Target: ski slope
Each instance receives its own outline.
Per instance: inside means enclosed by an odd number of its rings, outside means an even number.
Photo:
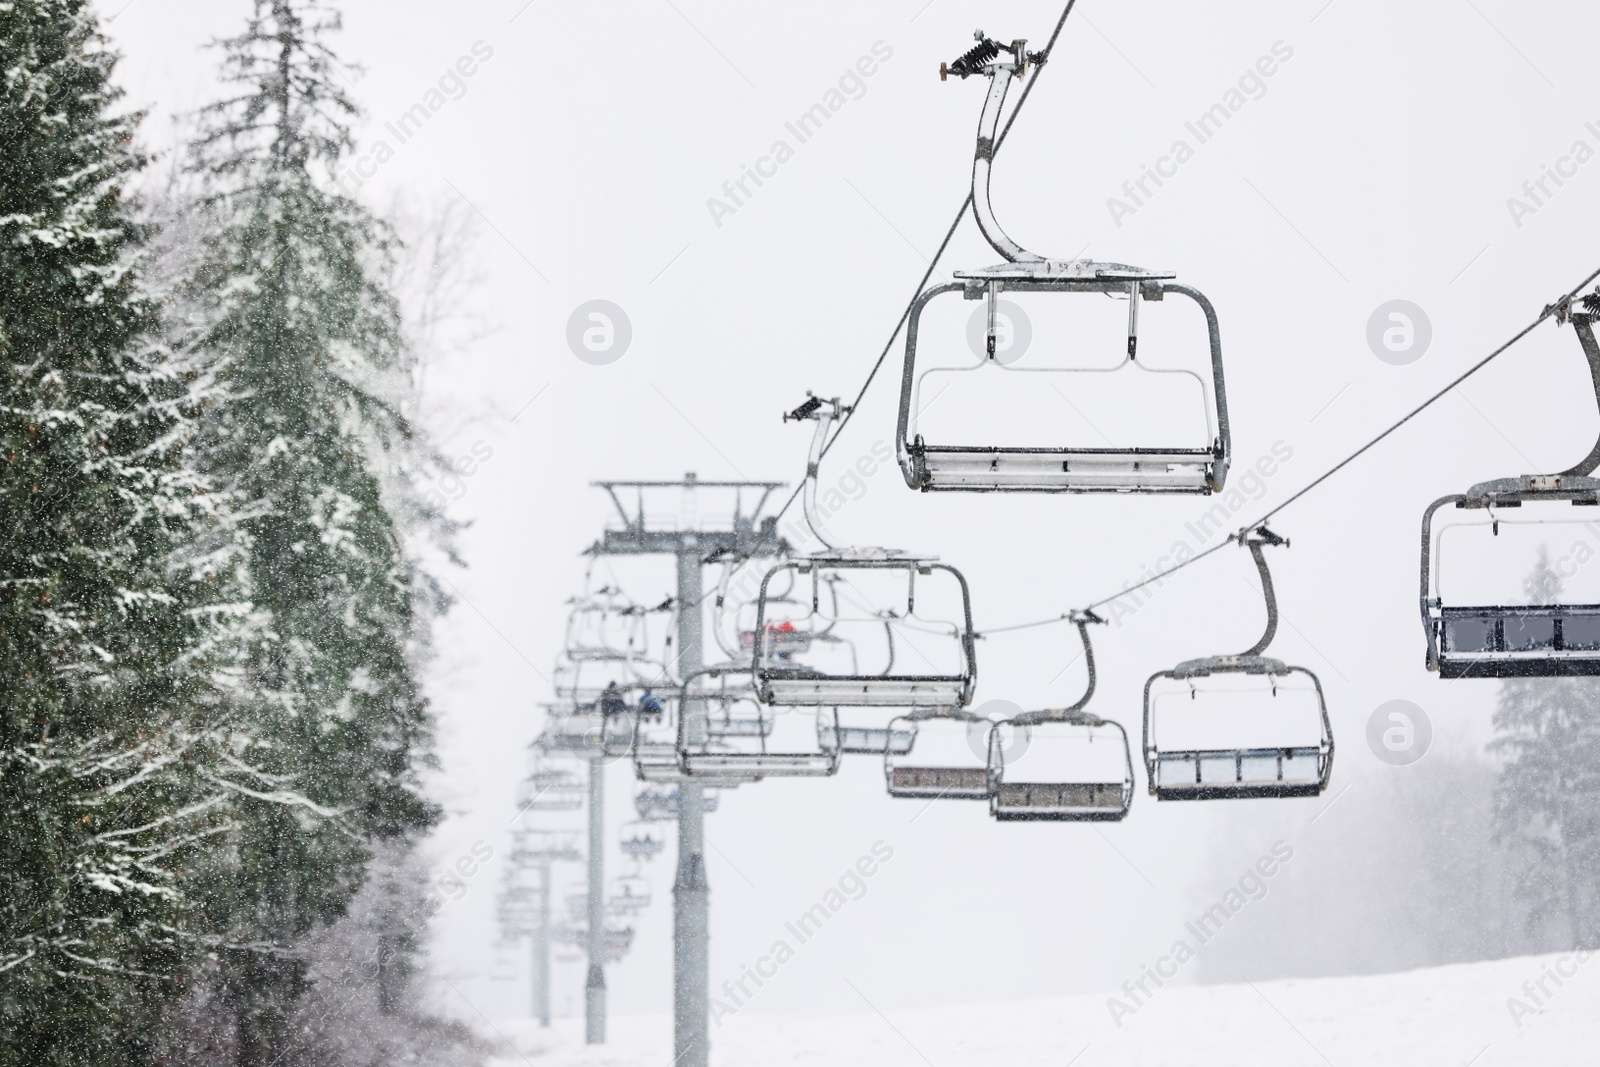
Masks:
[[[714,1026],[712,1063],[729,1067],[798,1067],[994,1067],[999,1064],[1063,1067],[1413,1067],[1600,1064],[1600,958],[1600,953],[1584,961],[1570,954],[1505,959],[1383,975],[1155,989],[1134,1014],[1114,1023],[1105,996],[1069,996],[1018,1002],[877,1011],[863,997],[861,1014],[812,1017],[760,1015],[753,1005]],[[670,1019],[664,1015],[612,1018],[608,1044],[592,1049],[582,1045],[582,1020],[561,1019],[545,1032],[528,1020],[498,1022],[486,1035],[500,1044],[492,1067],[669,1067]],[[1557,969],[1572,973],[1556,984]]]

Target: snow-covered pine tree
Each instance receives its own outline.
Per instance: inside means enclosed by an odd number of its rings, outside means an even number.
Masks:
[[[388,233],[363,207],[337,191],[330,173],[351,142],[348,123],[357,115],[325,39],[338,28],[338,13],[314,0],[257,0],[243,33],[224,42],[223,80],[237,93],[203,110],[193,163],[205,181],[212,225],[188,291],[200,318],[192,339],[226,394],[208,413],[199,442],[203,470],[237,498],[253,604],[267,616],[267,633],[249,650],[256,695],[244,712],[253,737],[241,757],[262,774],[261,796],[236,802],[241,826],[230,861],[213,869],[213,918],[239,945],[221,959],[223,998],[235,1016],[235,1060],[242,1065],[276,1063],[296,1041],[293,1020],[312,980],[303,939],[340,917],[362,882],[372,842],[402,838],[430,826],[438,815],[418,787],[418,767],[431,758],[428,720],[411,648],[426,587],[405,556],[397,524],[406,479],[395,476],[411,433],[400,412],[406,356],[396,303],[385,287]]]
[[[1533,904],[1535,918],[1563,920],[1574,947],[1600,948],[1600,679],[1583,678],[1509,679],[1503,685],[1494,721],[1499,735],[1491,747],[1507,757],[1496,792],[1497,817],[1503,833],[1536,861],[1523,872],[1519,888]],[[1559,599],[1561,579],[1551,568],[1544,551],[1524,585],[1531,603],[1550,603]]]
[[[219,750],[217,670],[227,664],[227,614],[214,592],[227,584],[191,551],[217,500],[182,464],[201,383],[159,344],[159,311],[135,273],[146,235],[131,217],[125,186],[144,162],[132,147],[138,116],[114,112],[119,95],[109,80],[115,62],[85,0],[33,0],[0,4],[0,423],[0,1062],[36,1065],[136,1064],[150,1060],[157,1018],[179,991],[195,941],[186,930],[183,877],[197,849],[223,828],[214,771]]]

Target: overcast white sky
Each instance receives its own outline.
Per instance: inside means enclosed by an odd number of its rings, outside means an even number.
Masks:
[[[437,432],[448,454],[491,453],[469,480],[457,514],[470,521],[433,689],[444,769],[436,788],[452,814],[434,844],[442,866],[483,840],[504,851],[515,790],[586,548],[608,514],[594,478],[799,478],[809,434],[778,420],[807,390],[851,396],[859,386],[966,191],[981,84],[938,81],[937,66],[969,47],[973,28],[1043,44],[1060,7],[1035,0],[820,0],[792,7],[689,0],[557,4],[546,0],[347,0],[340,47],[367,115],[362,152],[397,148],[359,191],[377,207],[401,190],[422,201],[465,198],[483,215],[481,305],[499,330],[430,378]],[[1600,162],[1587,161],[1533,212],[1515,219],[1506,202],[1581,141],[1600,150],[1600,109],[1585,4],[1499,0],[1244,0],[1224,5],[1083,0],[996,166],[996,207],[1014,236],[1036,251],[1170,268],[1211,297],[1221,318],[1238,471],[1278,446],[1290,451],[1249,513],[1282,499],[1517,330],[1595,267]],[[865,760],[828,782],[768,783],[730,794],[708,824],[715,984],[756,958],[876,840],[895,850],[869,888],[763,990],[751,1011],[859,1011],[854,985],[882,1007],[1114,987],[1172,941],[1195,902],[1235,875],[1204,866],[1209,842],[1251,830],[1240,805],[1157,805],[1141,792],[1126,824],[1106,827],[992,824],[981,806],[888,801],[877,765]],[[1495,685],[1442,683],[1425,673],[1416,598],[1418,523],[1428,501],[1486,478],[1568,466],[1593,442],[1597,421],[1575,340],[1549,325],[1274,523],[1294,547],[1273,557],[1285,621],[1273,653],[1322,675],[1340,745],[1334,788],[1387,772],[1362,743],[1367,716],[1384,700],[1410,698],[1430,713],[1441,744],[1482,745]],[[1172,548],[1209,501],[913,494],[890,465],[831,524],[845,539],[931,550],[967,573],[980,629],[1042,617],[1111,593]],[[1180,659],[1248,646],[1262,620],[1248,555],[1230,548],[1167,583],[1146,607],[1100,634],[1100,713],[1137,729],[1143,679]],[[110,0],[131,105],[152,110],[144,135],[154,149],[174,141],[172,116],[211,97],[216,56],[200,46],[241,24],[245,0]],[[463,997],[491,1017],[525,1011],[526,985],[493,979],[496,862],[441,916],[433,956]],[[1076,696],[1067,629],[1053,628],[982,642],[979,698],[1039,705]],[[640,920],[635,953],[609,977],[618,1013],[666,1011],[669,1005],[671,848],[649,871],[659,900]],[[1106,201],[1188,134],[1184,128],[1277,49],[1273,77],[1135,213],[1115,220]],[[875,47],[881,60],[856,94],[733,214],[715,219],[706,202],[759,157]],[[594,297],[619,303],[634,327],[630,351],[609,367],[580,363],[564,342],[568,315]],[[1433,323],[1430,350],[1407,367],[1379,362],[1364,338],[1370,314],[1392,298],[1418,303]],[[823,471],[825,481],[892,436],[899,347]],[[476,70],[403,146],[384,130],[473,54]],[[941,264],[947,270],[995,261],[968,223]],[[633,570],[628,587],[641,600],[671,590],[671,566]],[[556,1007],[581,1004],[581,975],[567,967]],[[633,784],[617,771],[608,803],[624,810]],[[1322,801],[1303,801],[1302,847]]]

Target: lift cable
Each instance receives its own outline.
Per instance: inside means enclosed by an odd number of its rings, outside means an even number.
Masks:
[[[961,222],[972,204],[970,188],[967,194],[898,321],[895,328],[851,405],[846,408],[832,435],[824,445],[818,459],[825,457],[853,416],[893,347],[906,323],[917,300],[921,296]],[[993,151],[998,152],[1047,64],[1051,53],[1077,0],[1068,0],[1044,50],[1029,57],[1034,69],[995,143]],[[775,516],[780,519],[798,498],[805,484],[803,479]]]
[[[1428,408],[1520,341],[1600,277],[1600,269],[1596,269],[1560,300],[1545,307],[1535,319],[1453,380],[1344,458],[1256,520],[1243,526],[1223,541],[1114,594],[1092,602],[1079,610],[1088,611],[1111,603],[1129,594],[1164,579],[1214,553],[1229,544],[1239,542],[1253,530],[1260,528],[1289,506],[1296,502]],[[984,630],[979,636],[1055,624],[1074,618],[1071,611],[1052,618]]]

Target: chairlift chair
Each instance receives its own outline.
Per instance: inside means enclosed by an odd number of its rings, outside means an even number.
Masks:
[[[549,811],[572,811],[582,809],[587,788],[579,774],[573,771],[550,766],[544,758],[535,758],[533,769],[520,786],[518,801],[520,810]]]
[[[884,756],[892,754],[903,756],[912,750],[916,737],[915,724],[907,724],[894,727],[887,725],[868,725],[854,721],[845,721],[838,708],[818,709],[816,717],[817,734],[819,747],[848,755],[853,754]]]
[[[598,660],[628,660],[646,657],[643,622],[647,609],[626,599],[615,588],[603,587],[593,594],[571,599],[563,654],[572,661]]]
[[[1125,728],[1085,710],[1096,689],[1095,662],[1087,626],[1104,621],[1090,611],[1072,616],[1081,641],[1088,672],[1087,688],[1078,702],[1067,708],[1029,712],[994,723],[989,736],[989,767],[994,786],[990,812],[997,821],[1121,821],[1130,809],[1134,788],[1133,762]],[[1101,741],[1101,752],[1090,751],[1097,740]]]
[[[830,426],[848,410],[839,401],[812,397],[784,418],[816,422],[803,489],[803,510],[812,533],[825,548],[809,555],[780,562],[763,576],[758,596],[753,657],[757,691],[763,703],[782,706],[908,708],[927,705],[965,706],[970,700],[976,677],[975,644],[967,582],[958,570],[935,559],[879,548],[841,548],[824,528],[817,511],[817,471]],[[844,638],[839,644],[849,655],[809,656],[803,661],[778,652],[770,641],[766,624],[768,607],[776,598],[774,579],[796,580],[809,576],[809,608],[804,627]],[[944,618],[918,615],[918,579],[931,580],[931,590],[922,590],[924,606],[931,597]],[[881,639],[883,651],[862,664],[868,653],[857,647],[857,639]]]
[[[623,824],[619,836],[619,846],[623,854],[636,861],[649,862],[665,848],[665,834],[659,827],[648,821],[640,820]]]
[[[606,909],[613,914],[632,914],[647,908],[651,900],[651,888],[648,880],[638,875],[625,875],[612,879]]]
[[[511,863],[519,868],[532,868],[556,862],[579,862],[584,857],[578,846],[579,832],[542,829],[522,829],[514,832],[510,857]]]
[[[1330,778],[1335,745],[1321,681],[1312,671],[1262,655],[1277,632],[1278,613],[1274,588],[1262,548],[1289,543],[1263,526],[1238,538],[1251,552],[1259,574],[1267,610],[1267,625],[1261,638],[1245,653],[1189,660],[1150,677],[1144,689],[1143,748],[1149,791],[1159,800],[1194,800],[1244,798],[1285,798],[1315,796],[1325,791]],[[1298,728],[1302,733],[1285,744],[1261,744],[1261,734],[1253,732],[1245,743],[1226,746],[1163,745],[1157,722],[1183,707],[1185,697],[1194,702],[1203,689],[1209,698],[1226,702],[1222,714],[1242,713],[1259,716],[1252,727],[1274,733]],[[1212,727],[1205,720],[1177,724],[1195,730]],[[1295,702],[1300,704],[1302,722],[1293,722]],[[1272,709],[1264,715],[1249,708],[1252,703]],[[1306,711],[1315,717],[1314,725],[1304,721]]]
[[[1175,274],[1108,262],[1048,259],[1023,248],[1001,230],[990,202],[990,178],[998,124],[1008,89],[1037,58],[1021,39],[1006,46],[977,32],[978,46],[941,70],[941,77],[983,75],[991,80],[979,124],[970,199],[980,231],[1005,262],[981,269],[953,272],[954,282],[931,287],[918,297],[909,313],[896,438],[898,459],[907,485],[921,491],[1210,493],[1224,488],[1231,448],[1219,329],[1214,308],[1201,292],[1173,281]],[[1142,447],[1048,447],[929,443],[918,430],[918,395],[925,370],[919,376],[917,358],[921,316],[931,301],[953,291],[987,303],[986,357],[969,371],[983,375],[1043,373],[1081,376],[1096,374],[1188,374],[1195,378],[1204,397],[1208,439],[1192,443]],[[1083,294],[1126,297],[1128,304],[1127,346],[1115,367],[1009,368],[996,358],[997,306],[1001,292]],[[1189,371],[1146,366],[1138,357],[1140,303],[1162,301],[1169,292],[1197,303],[1207,323],[1210,360],[1210,381]]]
[[[655,784],[642,787],[634,796],[635,808],[641,821],[651,823],[674,821],[678,816],[678,793],[675,786]],[[717,810],[720,796],[715,788],[707,788],[702,795],[702,812],[711,813]]]
[[[756,698],[748,666],[735,669],[710,668],[685,679],[683,705],[678,724],[677,754],[682,773],[694,779],[711,778],[740,781],[758,781],[770,777],[827,777],[837,772],[839,752],[810,745],[810,723],[806,722],[807,745],[797,745],[793,737],[796,715],[786,709],[765,709]],[[707,725],[711,721],[747,721],[764,718],[772,726],[765,732],[714,735]],[[781,717],[790,728],[772,736]]]
[[[1493,678],[1587,676],[1600,675],[1600,603],[1445,604],[1439,588],[1443,531],[1436,539],[1433,528],[1436,513],[1445,506],[1484,513],[1495,537],[1501,524],[1496,509],[1520,509],[1526,504],[1567,504],[1582,507],[1600,506],[1600,480],[1592,477],[1600,461],[1600,439],[1576,466],[1554,475],[1528,475],[1482,482],[1461,493],[1440,498],[1430,505],[1423,516],[1421,547],[1421,612],[1427,640],[1427,667],[1443,678]],[[1574,310],[1566,298],[1555,307],[1557,323],[1572,325],[1585,355],[1597,403],[1600,408],[1600,350],[1592,326],[1600,310],[1600,290],[1584,297],[1581,310]]]
[[[900,798],[988,800],[993,794],[995,782],[989,763],[990,720],[971,711],[954,707],[918,708],[889,722],[889,731],[913,731],[916,741],[908,752],[884,752],[886,787],[890,796]]]
[[[624,756],[632,745],[633,715],[637,713],[637,703],[649,689],[641,686],[637,690],[618,691],[619,698],[627,701],[620,712],[607,713],[605,697],[587,703],[561,702],[546,704],[546,724],[535,743],[542,750],[552,755],[587,759]]]

